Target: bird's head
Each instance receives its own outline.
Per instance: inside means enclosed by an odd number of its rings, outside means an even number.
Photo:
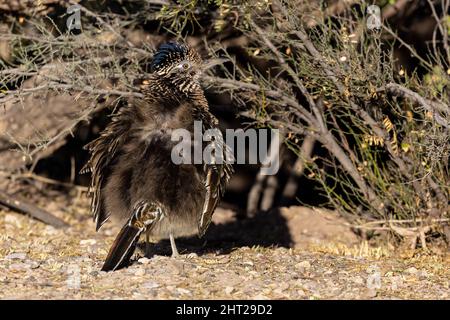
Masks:
[[[195,50],[184,44],[172,42],[170,42],[160,46],[153,59],[151,66],[151,71],[159,77],[171,82],[174,85],[182,92],[188,93],[199,88],[199,77],[202,71],[202,61],[200,55]]]

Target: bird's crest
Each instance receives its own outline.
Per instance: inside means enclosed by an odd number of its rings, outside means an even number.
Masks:
[[[179,43],[174,42],[170,42],[162,45],[158,48],[158,50],[154,56],[153,60],[151,64],[151,71],[154,72],[165,68],[174,63],[179,62],[184,60],[188,60],[189,56],[190,49],[187,45]]]

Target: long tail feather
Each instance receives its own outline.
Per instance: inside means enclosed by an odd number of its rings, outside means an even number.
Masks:
[[[120,231],[111,247],[107,257],[101,270],[104,271],[113,271],[126,265],[131,257],[136,247],[140,235],[144,230],[143,228],[139,228],[126,224]]]

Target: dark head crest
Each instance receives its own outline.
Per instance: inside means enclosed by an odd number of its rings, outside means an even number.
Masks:
[[[160,46],[158,50],[154,56],[153,60],[151,64],[151,71],[154,72],[164,68],[174,63],[182,61],[188,58],[189,49],[186,45],[178,43],[173,42],[169,42]]]

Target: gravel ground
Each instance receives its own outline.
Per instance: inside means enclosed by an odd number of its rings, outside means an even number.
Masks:
[[[90,219],[87,201],[76,199],[58,199],[55,194],[54,202],[41,204],[70,223],[72,227],[62,230],[56,229],[22,215],[0,209],[0,297],[4,299],[248,299],[450,299],[450,256],[447,251],[419,252],[404,255],[381,248],[370,248],[357,242],[357,238],[338,221],[317,213],[312,214],[314,210],[298,207],[280,210],[275,214],[266,214],[256,220],[237,221],[232,212],[220,209],[216,216],[215,225],[209,231],[206,240],[194,240],[177,241],[183,253],[195,253],[194,258],[185,256],[175,259],[169,257],[170,247],[167,241],[157,244],[151,258],[138,258],[127,268],[109,274],[99,270],[118,227],[109,226],[97,234]]]

